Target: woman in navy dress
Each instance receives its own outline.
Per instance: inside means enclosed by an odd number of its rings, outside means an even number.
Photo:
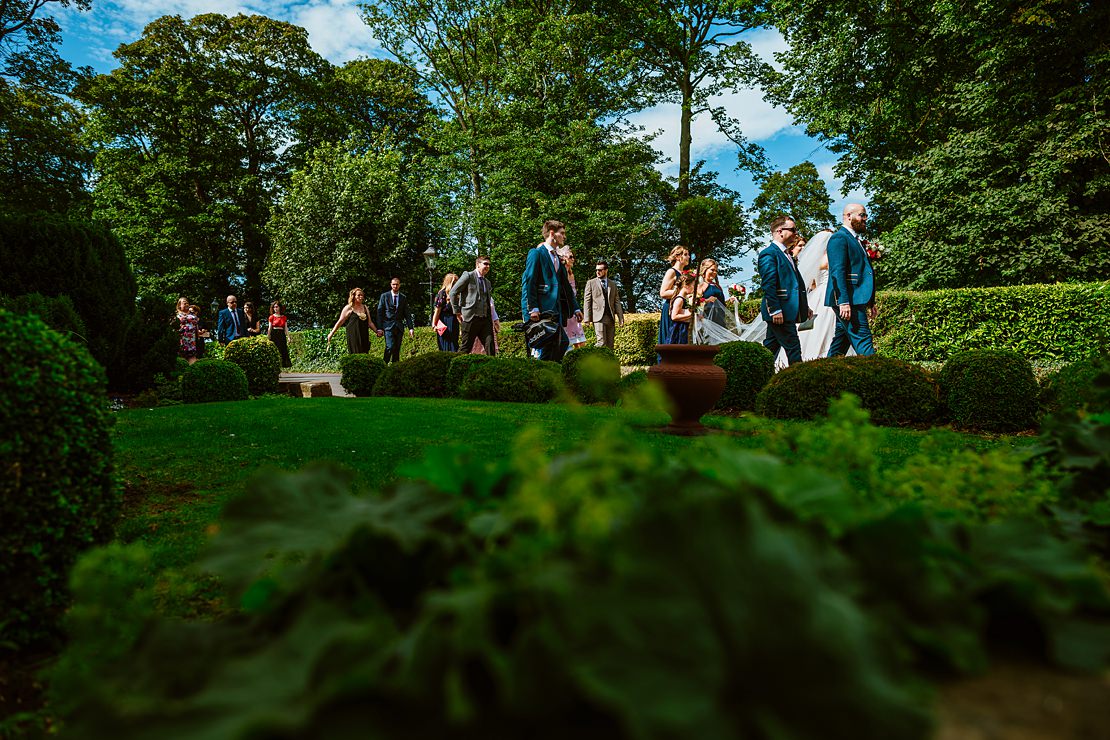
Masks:
[[[444,278],[441,289],[437,294],[434,301],[434,310],[432,318],[432,326],[437,328],[437,339],[439,350],[447,352],[457,352],[459,339],[460,327],[458,317],[454,314],[449,298],[450,289],[457,279],[457,275],[449,272]],[[446,328],[441,334],[438,329],[440,321]]]
[[[698,296],[705,300],[703,318],[724,327],[726,318],[725,295],[718,282],[718,265],[715,260],[708,258],[701,261],[699,268],[699,279]]]
[[[663,303],[659,325],[658,344],[670,343],[672,323],[671,318],[671,310],[673,299],[677,296],[679,288],[678,283],[682,272],[690,262],[690,253],[687,247],[679,245],[674,247],[667,258],[671,263],[663,278],[659,293]]]
[[[693,305],[696,300],[697,276],[691,272],[681,274],[677,282],[678,293],[672,301],[669,317],[672,321],[668,344],[689,344],[691,335],[691,324],[693,320]]]

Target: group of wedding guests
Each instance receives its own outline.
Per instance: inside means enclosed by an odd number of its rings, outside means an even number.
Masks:
[[[264,330],[253,303],[248,301],[239,309],[237,296],[229,295],[226,299],[226,308],[220,310],[217,319],[217,341],[223,346],[237,339],[265,334],[278,349],[283,367],[291,367],[288,349],[287,328],[288,319],[281,301],[274,301],[271,305],[271,312]],[[186,297],[182,296],[177,299],[175,318],[179,336],[178,355],[192,364],[205,355],[205,342],[212,338],[210,329],[205,326],[199,306],[190,302]]]
[[[744,325],[738,322],[734,330],[726,329],[725,295],[717,280],[717,263],[711,259],[702,260],[697,272],[688,269],[691,254],[686,247],[676,246],[669,255],[670,263],[659,290],[665,302],[660,317],[659,342],[674,344],[691,343],[719,344],[739,340],[760,342],[773,352],[779,369],[798,362],[847,354],[874,355],[870,323],[876,315],[873,268],[863,239],[868,215],[862,204],[847,204],[843,213],[843,225],[837,230],[825,229],[806,242],[793,219],[782,215],[770,223],[771,243],[758,254],[758,266],[763,297],[758,318]]]

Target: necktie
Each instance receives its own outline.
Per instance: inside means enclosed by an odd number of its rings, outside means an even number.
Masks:
[[[398,298],[397,294],[394,294],[393,298],[394,308],[396,309],[398,306]]]
[[[549,250],[553,263],[553,265],[556,271],[558,270],[559,262],[559,258],[557,253],[553,250]]]
[[[239,334],[240,327],[238,319],[236,310],[232,309],[231,313],[233,324],[236,334]]]

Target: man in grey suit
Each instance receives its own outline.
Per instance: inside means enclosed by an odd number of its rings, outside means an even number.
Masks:
[[[480,256],[476,259],[474,271],[465,271],[450,289],[449,299],[455,314],[461,316],[461,331],[459,343],[460,352],[469,354],[476,338],[480,341],[488,355],[495,355],[496,349],[493,338],[495,333],[499,331],[499,322],[493,319],[491,286],[487,276],[491,264],[488,256]]]
[[[609,279],[607,262],[598,259],[595,270],[596,276],[587,282],[584,293],[584,321],[593,323],[596,336],[596,346],[614,349],[614,321],[618,322],[621,327],[624,323],[622,306],[618,289],[614,282]]]

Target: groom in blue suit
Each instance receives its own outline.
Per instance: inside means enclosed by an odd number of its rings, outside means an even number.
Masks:
[[[771,223],[772,243],[758,254],[758,264],[763,292],[761,315],[767,323],[767,335],[763,343],[776,357],[780,348],[784,350],[790,365],[802,361],[797,324],[814,316],[808,305],[806,286],[787,245],[792,245],[798,238],[796,224],[790,217],[780,216]]]
[[[528,252],[521,285],[521,302],[522,314],[533,322],[539,320],[541,312],[554,313],[558,326],[565,328],[568,319],[573,315],[578,321],[582,321],[582,313],[569,281],[565,266],[561,262],[556,250],[564,245],[566,240],[565,224],[556,220],[548,220],[543,224],[542,233],[544,241]],[[569,345],[569,340],[564,329],[556,333],[555,337],[539,350],[539,360],[561,361]]]
[[[845,207],[842,227],[830,237],[827,247],[828,275],[825,304],[837,313],[837,325],[827,357],[844,355],[850,345],[860,357],[875,354],[869,322],[875,318],[873,269],[865,249],[859,240],[866,229],[867,210],[860,204],[850,204]]]

